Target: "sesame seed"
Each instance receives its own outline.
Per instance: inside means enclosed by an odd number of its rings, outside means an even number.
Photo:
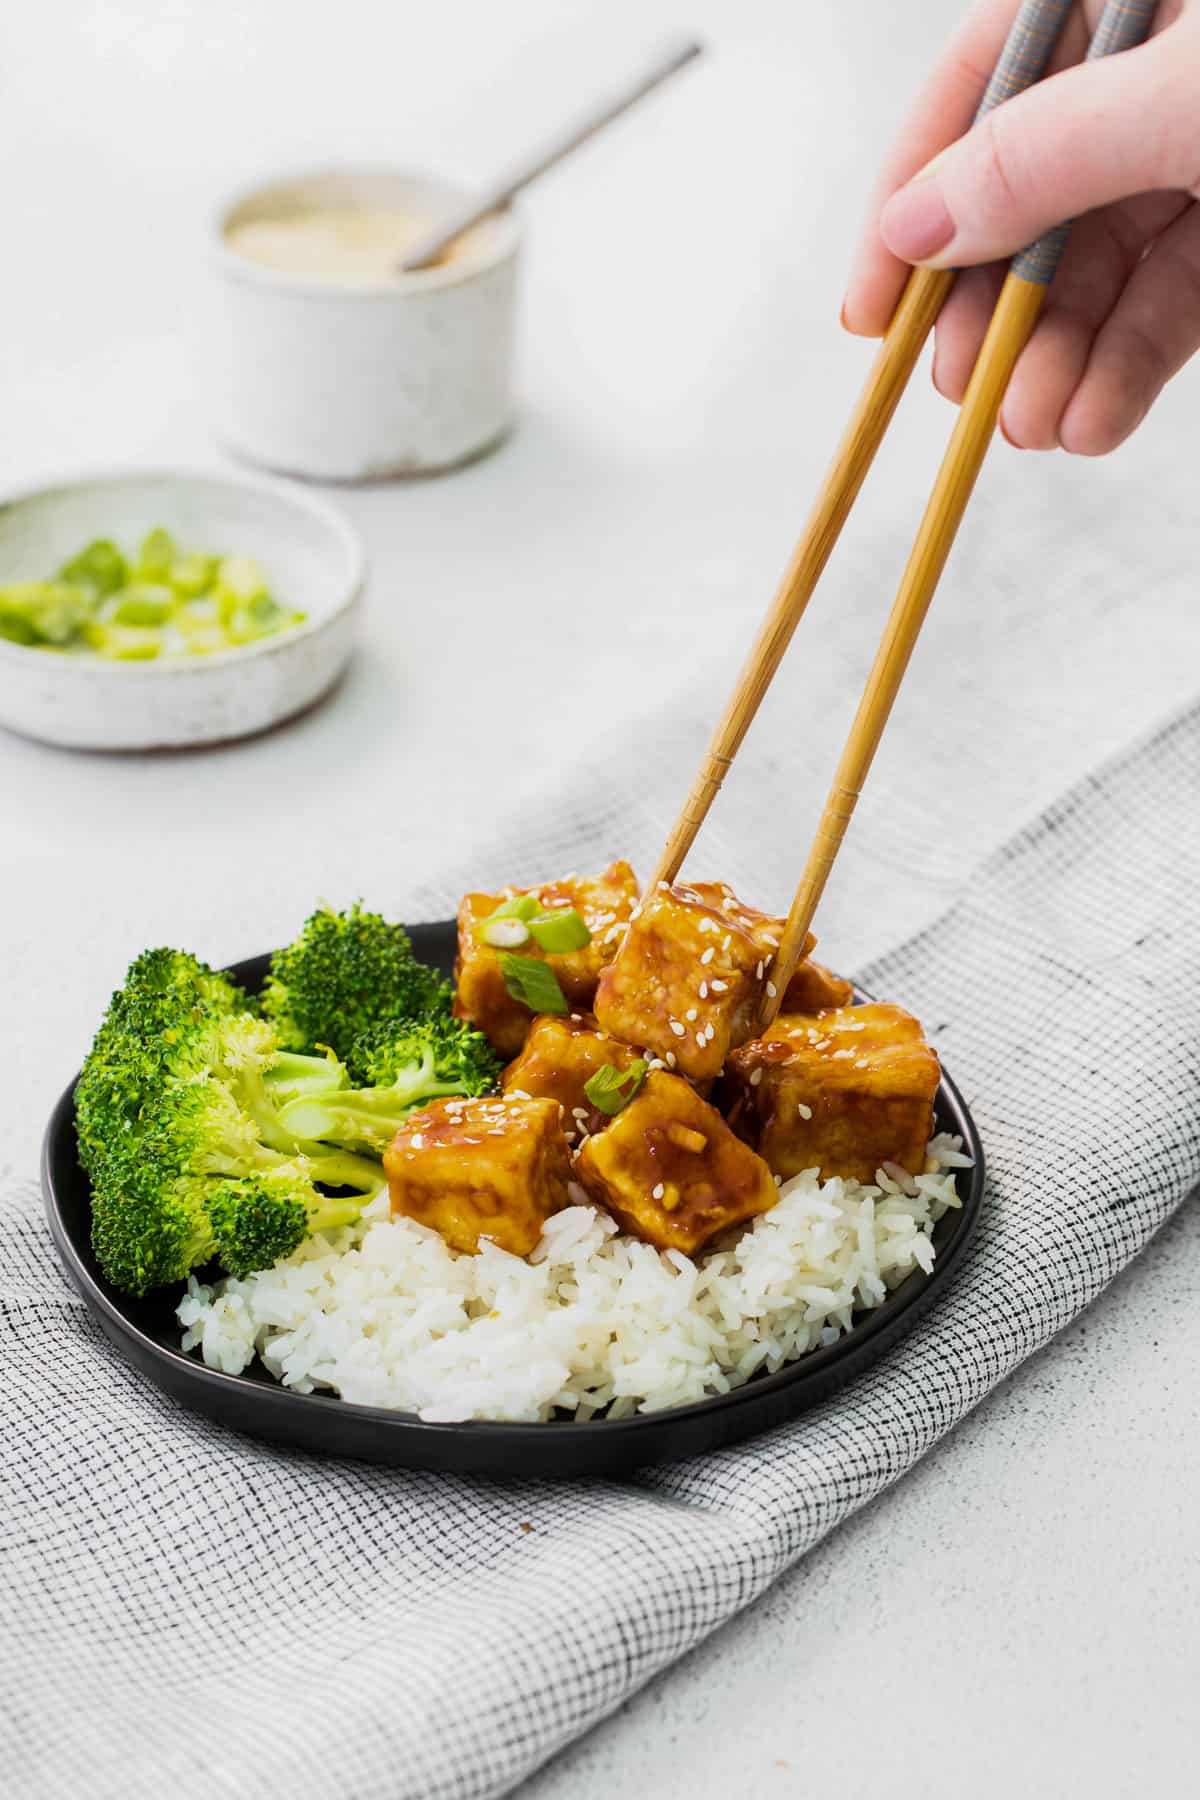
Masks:
[[[715,978],[709,984],[713,993],[724,993],[727,989],[727,984],[722,980]]]
[[[652,1197],[657,1200],[662,1200],[665,1191],[665,1187],[664,1183],[660,1182],[652,1189]]]
[[[696,1042],[700,1047],[704,1047],[707,1042],[705,1032],[702,1030],[696,1034]]]
[[[731,943],[731,934],[726,934],[723,940],[723,948],[726,952],[729,950]]]
[[[668,1051],[666,1054],[666,1060],[667,1066],[671,1069],[675,1069],[677,1060],[674,1051]]]
[[[699,988],[699,998],[702,1000],[706,999],[708,995],[708,986],[707,982],[702,981]]]
[[[527,1100],[531,1098],[528,1092],[522,1089],[514,1089],[509,1090],[508,1098],[514,1099]]]
[[[697,1009],[695,1007],[688,1009],[685,1015],[688,1022],[694,1022],[697,1017]]]
[[[672,1019],[669,1022],[671,1031],[678,1037],[683,1037],[685,1034],[685,1027],[678,1020]]]
[[[812,1116],[812,1109],[803,1103],[797,1102],[796,1109],[799,1116],[806,1120],[811,1120]]]
[[[715,953],[714,947],[709,946],[700,957],[700,963],[707,966],[712,960]]]
[[[423,1138],[421,1133],[415,1133],[411,1140],[411,1148],[417,1150],[423,1149]]]
[[[833,1059],[852,1059],[854,1054],[851,1050],[845,1049],[840,1049],[833,1052]]]
[[[755,974],[755,979],[761,979],[764,971],[764,962],[760,959],[756,965]]]
[[[647,1069],[651,1071],[656,1070],[661,1070],[665,1065],[661,1059],[657,1058],[650,1058],[647,1063]]]
[[[766,984],[766,992],[769,997],[774,998],[778,991],[776,986],[772,981],[768,980]]]
[[[782,1187],[782,1178],[778,1173],[773,1176],[774,1184],[778,1187]]]
[[[751,1072],[749,1079],[749,1085],[755,1087],[759,1084],[762,1078],[763,1070],[759,1066]]]

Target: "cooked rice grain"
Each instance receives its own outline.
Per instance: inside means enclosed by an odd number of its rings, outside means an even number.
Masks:
[[[575,1204],[551,1218],[530,1261],[486,1245],[475,1255],[453,1252],[435,1232],[410,1220],[388,1218],[386,1194],[351,1228],[316,1235],[270,1270],[206,1287],[192,1278],[177,1310],[186,1351],[198,1347],[207,1365],[238,1374],[258,1355],[274,1377],[301,1393],[330,1388],[346,1401],[416,1413],[426,1420],[544,1420],[561,1411],[586,1420],[604,1408],[609,1419],[681,1405],[725,1392],[839,1337],[916,1268],[933,1268],[932,1227],[947,1209],[958,1206],[953,1169],[969,1165],[958,1139],[944,1135],[931,1142],[925,1174],[902,1185],[889,1170],[877,1171],[877,1186],[802,1173],[782,1186],[778,1205],[694,1260],[620,1235],[611,1217],[591,1205]]]

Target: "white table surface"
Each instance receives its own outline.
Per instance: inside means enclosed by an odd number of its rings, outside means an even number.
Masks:
[[[737,654],[769,594],[865,363],[835,322],[854,223],[884,138],[926,61],[906,8],[693,0],[686,14],[665,4],[344,0],[335,10],[311,0],[41,0],[0,23],[5,84],[4,281],[0,294],[0,486],[105,463],[219,463],[204,411],[202,221],[224,193],[261,173],[348,159],[418,165],[477,179],[638,61],[661,29],[695,26],[711,43],[708,61],[531,195],[521,334],[521,426],[498,454],[448,479],[336,494],[364,535],[374,574],[362,652],[334,700],[285,730],[238,747],[174,756],[90,758],[0,736],[1,913],[36,945],[37,894],[68,889],[120,919],[131,952],[158,930],[166,898],[207,923],[209,955],[239,955],[263,943],[275,905],[232,873],[254,855],[273,895],[291,867],[302,902],[414,867],[512,811],[613,721],[648,734],[665,695]],[[1200,1235],[1193,1205],[1099,1304],[905,1481],[827,1543],[756,1607],[533,1781],[530,1800],[581,1800],[624,1789],[663,1797],[744,1794],[1120,1796],[1177,1773],[1198,1742],[1193,1673],[1200,1651],[1195,1515],[1200,1473],[1194,1374],[1200,1339],[1192,1288]],[[983,791],[966,835],[973,854],[1195,690],[1200,669],[1189,519],[1121,503],[1131,490],[1179,494],[1159,473],[1194,455],[1197,378],[1186,375],[1129,450],[1102,466],[997,456],[999,486],[984,491],[911,681],[926,719],[949,669],[961,739],[950,749]],[[795,784],[813,803],[951,419],[923,381],[914,385],[805,633],[805,666],[830,704],[797,713]],[[12,1154],[29,1158],[46,1101],[116,977],[88,957],[85,928],[62,982],[31,969],[29,987],[65,1048],[51,1074],[26,1057]],[[1053,590],[1056,615],[1037,630],[1043,592],[994,496],[1024,491],[1053,515],[1056,540],[1087,575]],[[847,965],[883,946],[855,914],[834,906],[826,947]],[[1010,571],[1008,621],[971,616],[970,567]],[[931,45],[960,10],[952,0],[924,0]],[[1017,681],[1022,729],[1004,733]]]

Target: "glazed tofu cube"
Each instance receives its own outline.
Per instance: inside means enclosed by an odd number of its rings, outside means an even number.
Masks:
[[[509,993],[502,974],[498,950],[480,940],[480,928],[499,905],[521,895],[533,896],[543,911],[576,908],[591,933],[590,943],[576,951],[549,955],[530,939],[514,953],[546,962],[554,972],[568,1004],[579,1012],[591,1006],[602,969],[615,957],[638,896],[637,880],[629,863],[617,861],[595,879],[572,875],[528,889],[509,888],[497,894],[472,893],[464,896],[458,911],[458,954],[455,967],[455,1011],[485,1033],[499,1054],[513,1057],[522,1047],[535,1014]]]
[[[850,1006],[854,998],[854,991],[851,983],[835,975],[827,968],[808,956],[798,964],[786,991],[781,1009],[782,1014],[807,1013]]]
[[[522,1052],[506,1069],[501,1082],[505,1094],[554,1099],[562,1105],[564,1130],[570,1143],[606,1125],[609,1116],[594,1108],[585,1093],[585,1083],[602,1068],[609,1065],[623,1070],[639,1059],[637,1051],[600,1031],[590,1013],[565,1016],[541,1015],[534,1020]]]
[[[642,902],[615,959],[602,975],[594,1009],[600,1026],[623,1041],[646,1048],[672,1068],[700,1082],[719,1074],[731,1049],[751,1037],[768,979],[768,968],[780,941],[783,922],[742,904],[724,883],[661,885]]]
[[[802,1015],[781,1015],[762,1038],[745,1044],[733,1054],[725,1073],[730,1121],[742,1136],[756,1145],[773,1172],[785,1179],[811,1167],[824,1177],[841,1176],[871,1182],[882,1163],[891,1162],[916,1175],[923,1169],[940,1069],[937,1055],[925,1041],[918,1020],[897,1006],[872,1003]]]
[[[766,1162],[732,1132],[720,1114],[682,1079],[656,1070],[648,1075],[636,1097],[577,1152],[575,1177],[626,1231],[661,1249],[676,1249],[690,1255],[716,1233],[773,1207],[779,1193]]]
[[[561,1127],[561,1109],[555,1100],[490,1097],[438,1101],[407,1119],[383,1157],[393,1214],[407,1216],[437,1230],[452,1248],[473,1253],[484,1238],[519,1256],[527,1256],[537,1244],[546,1218],[566,1205],[571,1156]]]

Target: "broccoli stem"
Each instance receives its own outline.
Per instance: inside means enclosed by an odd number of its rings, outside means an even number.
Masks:
[[[304,1096],[325,1094],[348,1086],[349,1082],[343,1066],[331,1055],[317,1056],[288,1051],[278,1051],[264,1073],[266,1093],[277,1108]]]
[[[361,1210],[363,1195],[372,1197],[383,1188],[384,1178],[379,1164],[369,1158],[346,1151],[328,1151],[323,1144],[311,1144],[307,1149],[301,1144],[301,1151],[310,1158],[312,1179],[330,1187],[352,1188],[360,1191],[357,1199],[330,1203],[350,1206],[352,1210],[350,1216],[355,1218]]]
[[[362,1143],[382,1150],[413,1109],[433,1099],[464,1093],[464,1083],[460,1078],[438,1079],[432,1051],[426,1051],[420,1063],[403,1068],[396,1081],[386,1087],[336,1091],[324,1096],[301,1097],[282,1108],[280,1117],[286,1129],[302,1139],[345,1143]]]

